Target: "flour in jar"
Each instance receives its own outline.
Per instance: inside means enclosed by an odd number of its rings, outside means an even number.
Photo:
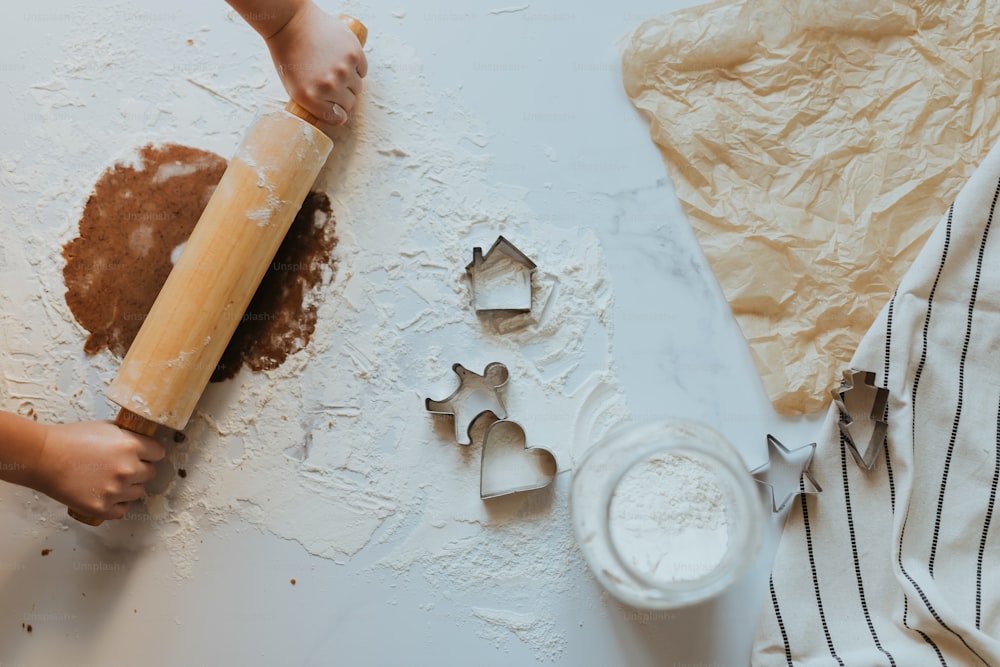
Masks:
[[[654,455],[641,460],[624,474],[611,497],[608,518],[610,537],[620,557],[636,574],[656,583],[665,583],[696,580],[714,570],[722,560],[728,545],[727,509],[724,495],[716,474],[698,459],[682,454]]]

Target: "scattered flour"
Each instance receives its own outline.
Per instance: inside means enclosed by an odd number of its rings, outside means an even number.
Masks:
[[[477,632],[478,636],[493,642],[498,649],[504,649],[507,634],[512,633],[524,642],[540,648],[536,656],[538,660],[554,661],[560,656],[567,642],[565,635],[557,632],[553,621],[532,613],[519,613],[508,610],[503,610],[475,607],[472,611],[475,616],[488,624]]]
[[[188,163],[181,163],[163,164],[158,167],[153,179],[153,183],[159,183],[170,179],[184,176],[196,173],[204,169],[209,168],[210,162],[206,159],[202,160],[198,160]]]
[[[656,456],[639,462],[622,477],[612,496],[609,512],[609,533],[619,555],[634,571],[653,581],[665,583],[698,579],[712,571],[723,560],[728,544],[728,529],[726,505],[717,477],[704,463],[683,455],[672,454],[664,456]]]

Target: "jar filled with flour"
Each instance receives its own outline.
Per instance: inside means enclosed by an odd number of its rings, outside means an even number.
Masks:
[[[632,427],[619,431],[591,448],[575,471],[571,491],[572,518],[579,545],[596,578],[617,600],[642,609],[669,609],[697,603],[718,594],[735,582],[756,558],[762,544],[765,516],[754,482],[736,450],[723,436],[703,424],[674,420]]]

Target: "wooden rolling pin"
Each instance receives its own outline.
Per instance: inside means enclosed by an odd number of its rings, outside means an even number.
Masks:
[[[120,427],[144,435],[153,435],[158,425],[183,430],[244,313],[334,144],[317,126],[318,119],[292,100],[281,110],[264,113],[255,121],[232,159],[124,359],[107,396],[122,408],[114,422]],[[367,28],[354,18],[341,15],[362,45],[366,42]],[[69,510],[69,515],[95,527],[104,521]]]

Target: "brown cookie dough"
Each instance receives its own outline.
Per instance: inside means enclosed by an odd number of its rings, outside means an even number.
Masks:
[[[77,321],[90,333],[83,347],[89,355],[106,348],[119,357],[123,357],[172,267],[171,254],[190,234],[226,167],[226,161],[218,155],[178,145],[150,146],[142,148],[136,166],[116,164],[102,174],[86,204],[79,225],[79,237],[64,245],[66,301]]]
[[[83,348],[90,355],[106,348],[119,357],[124,356],[219,180],[225,170],[226,161],[216,154],[184,146],[169,144],[141,148],[136,165],[115,164],[101,175],[86,205],[79,226],[79,237],[64,245],[66,300],[75,318],[89,333]],[[337,243],[329,198],[321,193],[310,193],[276,255],[211,380],[218,381],[233,377],[243,365],[253,370],[274,369],[309,342],[316,324],[316,306],[305,304],[306,295],[323,281],[323,266],[333,266],[332,252]]]
[[[323,280],[323,267],[333,265],[333,250],[337,242],[331,204],[327,194],[310,192],[279,248],[220,361],[210,381],[219,381],[233,377],[243,365],[255,371],[276,369],[291,355],[305,347],[313,334],[317,320],[317,310],[314,304],[305,305],[305,296]]]

